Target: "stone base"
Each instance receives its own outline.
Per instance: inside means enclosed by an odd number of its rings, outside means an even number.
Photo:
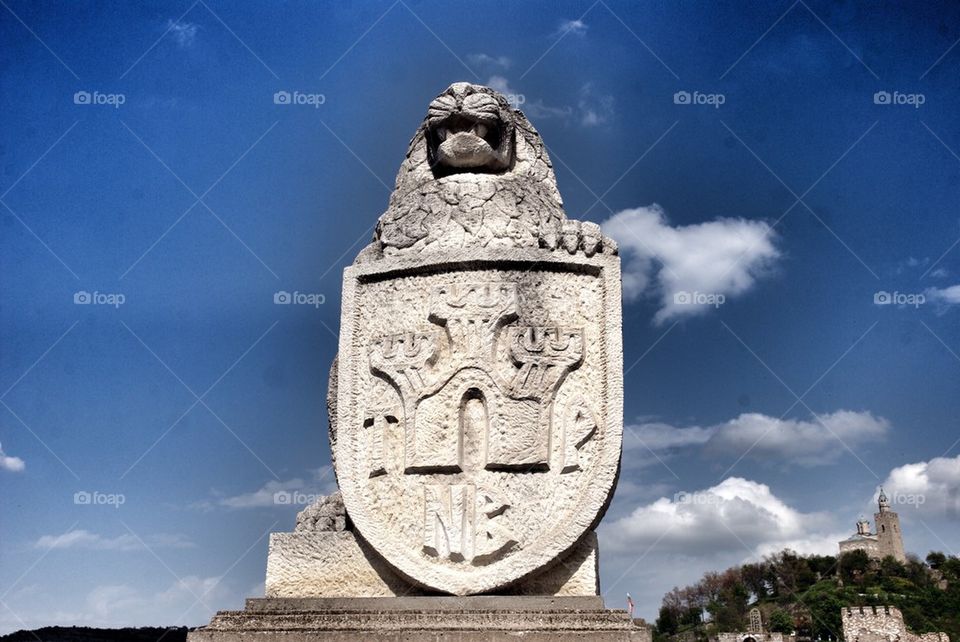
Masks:
[[[393,597],[427,595],[433,593],[412,585],[393,570],[385,560],[354,532],[297,531],[270,534],[265,590],[266,598],[332,598],[361,596],[372,597]],[[597,535],[590,530],[569,553],[556,562],[513,585],[497,592],[503,594],[553,596],[595,596],[599,594],[597,563]]]
[[[605,610],[601,597],[472,596],[468,597],[435,596],[431,597],[369,598],[266,598],[248,599],[244,611],[220,611],[209,625],[189,633],[188,642],[305,642],[319,640],[350,642],[373,640],[384,642],[472,642],[532,640],[543,641],[651,642],[651,630],[636,625],[624,611]]]

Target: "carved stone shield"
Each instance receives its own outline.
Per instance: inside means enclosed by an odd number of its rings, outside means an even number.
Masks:
[[[386,257],[345,269],[338,370],[336,471],[347,512],[362,537],[399,572],[419,585],[458,595],[488,592],[519,580],[561,556],[601,519],[611,497],[618,473],[622,438],[622,363],[619,258],[612,254],[585,255],[539,249],[475,249],[413,257]]]

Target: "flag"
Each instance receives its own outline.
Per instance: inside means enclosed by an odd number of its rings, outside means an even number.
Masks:
[[[634,602],[632,598],[629,593],[626,596],[628,613],[631,618],[633,617],[634,609]]]

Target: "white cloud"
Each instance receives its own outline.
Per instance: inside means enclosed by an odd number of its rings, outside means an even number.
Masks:
[[[942,457],[901,466],[892,470],[883,485],[885,491],[897,511],[908,514],[916,512],[926,515],[960,519],[960,456],[952,458]]]
[[[186,548],[194,545],[183,535],[157,534],[139,538],[132,534],[123,534],[113,538],[107,537],[82,529],[75,529],[59,535],[43,535],[34,544],[35,548],[54,550],[77,549],[123,551],[143,550],[145,545],[150,548]]]
[[[520,109],[528,117],[535,120],[553,118],[565,119],[571,116],[573,109],[569,107],[556,107],[547,105],[540,99],[533,100],[510,86],[508,79],[500,75],[493,75],[486,81],[488,86],[506,96],[514,108]]]
[[[193,45],[199,28],[198,24],[186,22],[178,22],[168,18],[166,27],[168,31],[180,48],[188,48]]]
[[[627,259],[623,273],[624,298],[632,301],[647,293],[659,296],[661,305],[654,319],[659,324],[671,318],[703,313],[721,304],[718,294],[725,298],[739,295],[749,290],[760,277],[766,274],[780,255],[773,229],[764,221],[724,218],[702,223],[675,227],[670,225],[663,209],[657,204],[624,210],[616,213],[602,224],[605,232],[617,240]]]
[[[923,292],[928,301],[930,301],[944,307],[948,307],[960,304],[960,284],[944,288],[929,288]]]
[[[313,499],[333,493],[337,489],[331,467],[328,466],[312,470],[310,479],[294,478],[286,481],[270,480],[258,489],[251,492],[193,503],[192,507],[207,510],[219,507],[234,509],[263,508],[285,506],[295,503],[303,508],[305,503],[312,503]]]
[[[565,35],[584,36],[589,26],[581,20],[577,19],[575,20],[565,20],[560,23],[553,35],[555,37],[559,37]]]
[[[607,94],[597,95],[591,82],[581,87],[578,105],[581,126],[589,127],[607,124],[612,118],[614,114],[614,96]]]
[[[808,536],[781,540],[775,540],[758,545],[754,554],[750,559],[754,560],[778,553],[786,549],[790,550],[801,555],[830,555],[834,556],[838,554],[838,543],[850,537],[850,531],[838,531],[821,534],[812,534]]]
[[[80,622],[104,626],[141,626],[148,624],[182,625],[187,623],[206,622],[212,614],[214,604],[223,606],[225,602],[238,603],[237,597],[221,582],[222,577],[209,577],[187,576],[177,580],[167,588],[151,594],[126,584],[107,585],[97,586],[86,595],[87,612]],[[76,620],[70,624],[77,624]]]
[[[728,454],[781,464],[785,462],[808,466],[822,465],[834,462],[847,451],[863,445],[884,440],[890,429],[889,421],[865,411],[836,410],[807,420],[783,419],[758,413],[745,413],[723,423],[707,426],[676,427],[666,423],[654,422],[626,426],[624,432],[624,450],[630,452],[651,451],[658,454],[673,450],[695,447],[704,447],[706,452]]]
[[[625,426],[624,433],[624,449],[629,451],[635,449],[648,449],[655,452],[677,448],[702,445],[708,442],[716,431],[715,427],[703,427],[695,426],[680,428],[662,422],[653,422]]]
[[[137,590],[127,585],[105,585],[94,588],[87,596],[87,604],[95,617],[102,618],[107,618],[115,611],[128,611],[143,606],[144,601]]]
[[[505,95],[514,107],[523,111],[526,116],[534,120],[556,119],[568,122],[575,122],[584,127],[592,127],[606,124],[613,118],[615,100],[613,96],[608,94],[599,94],[595,91],[592,83],[585,84],[580,90],[576,109],[571,106],[554,106],[546,104],[542,99],[534,99],[514,89],[507,78],[501,75],[491,75],[486,82],[488,86]]]
[[[664,466],[671,472],[670,466],[666,462],[678,454],[682,449],[702,445],[708,441],[714,432],[712,428],[695,426],[684,428],[678,428],[665,423],[652,422],[625,426],[623,436],[624,462],[629,464],[630,468],[635,471],[653,466]],[[623,484],[623,479],[618,483]]]
[[[9,609],[0,609],[0,631],[5,632],[49,626],[131,627],[146,626],[195,626],[208,623],[216,609],[242,607],[244,598],[252,594],[248,590],[238,589],[222,577],[185,576],[168,585],[161,579],[158,585],[150,575],[138,577],[139,582],[129,583],[113,581],[96,586],[85,594],[57,593],[49,586],[38,594],[17,601],[15,594],[8,598]]]
[[[808,421],[791,419],[781,419],[757,413],[746,413],[714,428],[715,432],[707,444],[708,451],[730,453],[738,456],[745,453],[752,459],[786,461],[807,466],[815,466],[833,462],[849,450],[866,444],[883,440],[891,428],[889,422],[882,417],[876,417],[869,412],[839,410],[832,413],[823,414]]]
[[[814,542],[818,552],[834,552],[841,536],[819,532],[828,522],[824,515],[803,513],[789,506],[773,494],[767,485],[741,478],[731,477],[708,489],[686,493],[678,493],[672,498],[662,497],[649,504],[637,507],[629,514],[600,527],[605,546],[610,546],[613,552],[641,554],[648,550],[654,555],[678,553],[693,556],[735,553],[745,559],[757,558],[770,551],[779,550],[791,544],[803,543],[809,549]]]
[[[25,468],[25,463],[21,458],[7,455],[4,452],[0,444],[0,469],[6,470],[10,472],[22,472]]]
[[[511,59],[506,56],[492,56],[485,53],[479,53],[475,54],[468,54],[466,57],[471,64],[482,69],[495,69],[497,68],[505,70],[510,68],[512,64]]]

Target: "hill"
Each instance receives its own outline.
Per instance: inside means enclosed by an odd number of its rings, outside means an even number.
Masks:
[[[933,551],[924,562],[912,556],[903,565],[890,556],[881,561],[869,559],[863,551],[855,551],[841,556],[802,556],[790,551],[784,551],[759,562],[731,568],[721,573],[709,572],[695,585],[674,589],[664,596],[654,634],[659,641],[680,633],[684,639],[705,640],[719,632],[746,631],[748,611],[755,606],[761,610],[766,630],[787,633],[796,631],[800,638],[829,640],[842,638],[840,608],[849,606],[894,605],[902,611],[907,626],[916,633],[944,631],[954,640],[960,640],[960,558]]]

